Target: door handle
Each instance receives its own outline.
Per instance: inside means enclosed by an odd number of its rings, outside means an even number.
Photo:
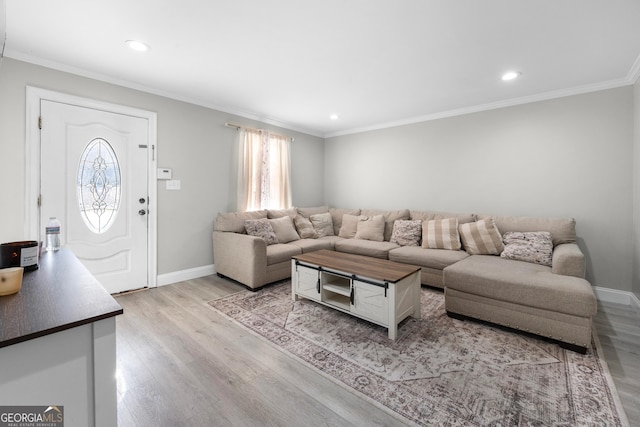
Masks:
[[[138,212],[138,214],[142,216],[146,215],[147,212],[145,211],[147,210],[141,209]]]

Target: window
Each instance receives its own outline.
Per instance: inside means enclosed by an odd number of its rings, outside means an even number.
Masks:
[[[120,206],[121,192],[121,181],[120,166],[116,155],[111,145],[105,139],[97,138],[89,142],[81,156],[77,173],[77,192],[78,206],[85,225],[93,232],[97,234],[103,233],[109,229],[115,219]]]
[[[282,209],[291,207],[290,160],[290,139],[284,136],[275,134],[260,130],[240,128],[239,135],[238,200],[238,208],[242,211],[247,211],[263,209]]]

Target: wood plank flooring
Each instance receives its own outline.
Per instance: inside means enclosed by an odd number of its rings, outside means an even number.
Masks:
[[[124,307],[124,314],[117,317],[118,407],[118,426],[401,426],[402,422],[273,347],[207,306],[207,301],[242,290],[241,286],[216,276],[210,276],[152,289],[118,296],[117,301]],[[601,304],[599,314],[594,321],[611,371],[632,425],[640,425],[640,315],[629,307],[612,304]]]

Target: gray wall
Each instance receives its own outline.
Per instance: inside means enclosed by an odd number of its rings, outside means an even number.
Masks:
[[[300,206],[322,205],[323,185],[323,139],[255,122],[226,113],[38,66],[5,57],[0,67],[0,193],[2,197],[0,216],[0,242],[24,239],[25,149],[25,87],[29,85],[98,100],[158,112],[158,166],[173,168],[173,178],[181,180],[182,191],[167,191],[162,181],[158,185],[158,273],[163,274],[212,264],[211,232],[213,220],[219,211],[235,210],[235,154],[236,130],[224,126],[226,120],[273,130],[296,137],[292,146],[293,204]]]
[[[587,278],[593,285],[631,291],[633,260],[632,213],[633,156],[633,86],[620,88],[385,129],[329,138],[325,142],[325,201],[332,206],[393,209],[401,208],[443,210],[459,212],[538,216],[570,216],[576,219],[580,246],[588,258]]]

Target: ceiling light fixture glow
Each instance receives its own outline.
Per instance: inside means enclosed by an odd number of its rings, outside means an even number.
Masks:
[[[125,43],[133,50],[141,52],[149,51],[147,50],[151,49],[149,45],[141,41],[133,40],[127,40]]]
[[[338,120],[339,118],[338,114],[334,114],[336,113],[332,114],[328,117],[332,120]]]
[[[502,80],[505,81],[513,80],[519,77],[522,73],[517,71],[509,71],[502,75]]]

